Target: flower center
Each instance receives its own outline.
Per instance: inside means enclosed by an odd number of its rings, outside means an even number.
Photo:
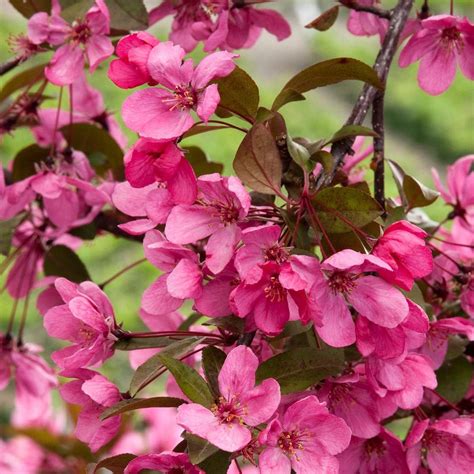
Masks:
[[[381,439],[382,438],[376,437],[366,441],[365,446],[365,452],[367,457],[369,458],[374,457],[372,456],[378,457],[382,456],[385,452],[386,450],[385,443],[386,442]]]
[[[176,86],[173,92],[173,97],[163,99],[163,103],[168,104],[170,111],[177,110],[182,111],[192,109],[195,104],[196,104],[197,100],[195,93],[190,86],[182,86]]]
[[[279,264],[283,263],[287,260],[289,255],[287,249],[283,247],[278,244],[275,244],[271,247],[266,249],[264,253],[264,261],[273,261]]]
[[[83,344],[87,344],[91,342],[95,337],[95,333],[94,330],[84,324],[83,324],[81,328],[79,330],[79,336],[81,339]]]
[[[334,293],[350,293],[355,286],[355,277],[354,277],[342,272],[334,272],[329,278],[328,282],[329,286]]]
[[[281,302],[285,299],[286,295],[286,289],[282,287],[282,286],[278,279],[278,276],[272,275],[268,284],[264,289],[264,293],[266,298],[267,298],[272,302]]]
[[[288,431],[282,432],[278,440],[278,446],[286,455],[290,456],[294,456],[298,461],[298,450],[304,450],[304,439],[308,437],[309,433],[303,431],[301,432],[297,430]]]
[[[228,424],[236,422],[243,425],[243,421],[242,417],[246,414],[246,408],[243,406],[234,395],[229,401],[222,396],[218,398],[218,402],[211,407],[211,411],[218,419],[220,423],[224,423]]]
[[[91,32],[87,23],[81,21],[77,21],[72,24],[73,29],[72,31],[71,38],[79,43],[83,43],[83,44],[87,42],[91,35]]]
[[[346,400],[350,393],[350,388],[348,384],[334,384],[329,394],[329,400],[331,404],[336,404]]]
[[[442,42],[445,48],[455,48],[459,50],[463,49],[463,42],[461,36],[461,32],[455,27],[450,27],[444,29],[441,34]]]

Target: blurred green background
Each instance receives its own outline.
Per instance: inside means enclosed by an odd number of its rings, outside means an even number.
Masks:
[[[474,97],[472,83],[459,73],[453,86],[443,95],[436,97],[429,96],[418,87],[416,80],[417,64],[403,70],[394,62],[387,89],[386,108],[387,157],[396,161],[407,171],[432,187],[430,168],[436,165],[444,175],[443,167],[473,150]],[[292,22],[293,36],[280,44],[265,32],[254,49],[240,51],[239,65],[251,73],[261,89],[261,105],[269,106],[277,93],[290,77],[305,67],[322,60],[343,56],[354,57],[372,65],[379,46],[378,38],[360,38],[350,35],[345,28],[347,13],[343,7],[336,25],[325,33],[304,29],[305,25],[335,3],[330,0],[279,0],[271,6],[281,11]],[[307,101],[287,105],[282,110],[291,136],[303,136],[313,140],[331,136],[345,121],[361,88],[361,83],[350,82],[342,85],[320,89],[307,94]],[[127,265],[142,257],[142,245],[105,235],[92,242],[86,242],[78,252],[89,269],[94,281],[100,283]],[[141,293],[157,277],[157,270],[148,264],[142,264],[107,286],[106,290],[116,308],[117,318],[128,330],[141,327],[138,315]],[[227,175],[231,172],[231,162],[242,136],[237,130],[215,132],[188,139],[184,144],[200,145],[212,160],[224,163]],[[12,56],[7,47],[8,36],[25,32],[26,22],[5,0],[0,0],[2,8],[0,14],[0,62]],[[106,77],[107,64],[103,64],[91,79],[92,84],[102,91],[109,111],[119,112],[123,101],[130,93],[114,86]],[[1,161],[6,165],[17,152],[34,141],[27,129],[19,129],[12,135],[6,136],[0,144]],[[27,339],[46,344],[39,314],[32,305],[29,311]],[[5,330],[12,303],[4,293],[0,298],[0,330]],[[434,219],[442,219],[449,211],[440,203],[436,203],[428,212]],[[449,6],[449,0],[429,1],[435,14],[446,12]],[[474,5],[472,0],[456,1],[456,11],[473,16],[468,10]],[[110,370],[124,372],[123,357],[109,362]],[[169,21],[152,30],[160,38],[165,38],[169,27]],[[32,63],[44,61],[47,56],[43,55],[22,66],[21,70],[30,67]],[[388,173],[388,195],[396,196],[395,189]],[[3,84],[17,73],[17,69],[0,78]],[[56,97],[57,89],[50,87],[45,93]],[[126,131],[131,144],[136,138],[132,132]],[[203,52],[197,51],[192,55],[199,59]],[[54,100],[49,100],[44,106],[54,106]],[[421,8],[422,0],[416,0],[417,7]]]

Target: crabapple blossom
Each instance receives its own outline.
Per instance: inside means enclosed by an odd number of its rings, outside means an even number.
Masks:
[[[162,87],[154,87],[135,92],[127,98],[122,107],[122,115],[127,126],[143,137],[161,141],[171,140],[181,136],[194,125],[194,120],[190,112],[194,110],[200,119],[207,122],[216,109],[220,99],[217,84],[208,84],[214,79],[229,75],[235,67],[233,59],[235,55],[224,51],[213,53],[205,57],[195,69],[191,59],[183,60],[185,52],[182,48],[168,41],[156,45],[149,54],[147,66],[149,72],[154,81]]]
[[[208,441],[223,450],[232,452],[241,450],[252,440],[252,434],[249,428],[256,426],[268,420],[274,413],[280,401],[280,391],[278,383],[273,379],[266,379],[259,385],[255,387],[255,373],[258,366],[258,359],[248,347],[238,346],[229,353],[219,373],[218,380],[220,396],[214,405],[210,409],[194,403],[182,405],[178,408],[177,422],[186,430]]]
[[[272,420],[259,436],[259,441],[265,448],[260,456],[259,461],[261,472],[269,473],[289,474],[292,469],[297,474],[309,474],[315,472],[326,474],[337,472],[339,464],[336,455],[342,452],[349,444],[351,437],[351,431],[343,420],[329,412],[324,403],[320,403],[317,397],[311,395],[295,402],[287,408],[283,415]]]
[[[191,463],[187,454],[168,451],[164,451],[159,454],[150,454],[137,457],[128,463],[128,464],[124,471],[124,474],[138,474],[144,470],[148,471],[151,470],[158,471],[164,474],[182,473],[183,474],[204,474],[204,471]]]

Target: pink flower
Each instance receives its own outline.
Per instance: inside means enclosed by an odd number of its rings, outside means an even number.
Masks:
[[[297,474],[307,474],[316,472],[322,474],[330,474],[338,472],[339,463],[335,455],[341,453],[349,444],[351,436],[351,431],[342,419],[329,413],[324,404],[319,402],[318,398],[314,396],[309,396],[294,403],[287,408],[283,416],[273,419],[259,436],[259,443],[267,446],[259,457],[259,464],[261,472],[272,474],[290,474],[291,469]]]
[[[421,88],[426,92],[432,95],[438,95],[447,90],[453,81],[456,73],[457,62],[463,74],[469,79],[474,80],[474,25],[466,18],[462,19],[451,15],[437,15],[421,21],[421,29],[415,33],[405,46],[400,55],[399,62],[400,67],[406,67],[416,61],[421,60],[418,75],[418,81]]]
[[[450,335],[459,334],[465,335],[470,341],[474,340],[474,321],[458,317],[453,317],[432,322],[430,329],[427,335],[427,340],[424,346],[422,347],[421,352],[431,360],[433,368],[436,370],[443,364],[448,348],[448,339]]]
[[[239,241],[241,232],[238,225],[246,216],[250,207],[250,196],[237,177],[223,177],[215,173],[209,175],[199,176],[198,181],[198,191],[197,202],[192,205],[178,205],[171,212],[166,223],[165,234],[170,241],[179,244],[186,244],[193,243],[210,236],[206,246],[206,263],[209,270],[215,274],[223,270],[230,261],[235,251],[235,246]]]
[[[472,472],[472,466],[474,462],[474,419],[466,417],[461,417],[450,420],[441,420],[430,423],[429,419],[416,423],[410,432],[405,442],[407,450],[407,459],[411,474],[413,474],[422,469],[421,465],[426,466],[434,474],[445,474],[449,473],[462,474],[468,474]]]
[[[125,164],[125,173],[127,181],[134,187],[143,187],[156,182],[164,184],[176,204],[191,204],[195,201],[197,194],[196,178],[193,169],[189,163],[185,158],[181,150],[176,146],[174,142],[165,142],[159,143],[145,139],[140,139],[127,154],[124,158]]]
[[[187,454],[168,451],[164,451],[159,454],[150,454],[138,457],[129,462],[123,473],[126,474],[138,474],[144,470],[151,471],[151,470],[166,474],[180,473],[185,474],[205,474],[203,470],[191,464]]]
[[[348,182],[352,184],[360,182],[364,180],[366,169],[362,167],[357,167],[361,162],[373,154],[373,146],[369,145],[364,148],[365,137],[361,136],[357,136],[352,147],[354,154],[347,154],[344,159],[342,169],[348,177]],[[368,168],[367,164],[365,168]]]
[[[315,274],[316,281],[311,291],[315,307],[314,321],[316,331],[325,342],[335,347],[341,347],[349,345],[355,342],[355,326],[347,304],[351,304],[358,313],[377,325],[387,328],[393,328],[399,325],[408,315],[408,305],[406,297],[391,285],[377,276],[363,274],[368,272],[391,271],[391,267],[378,257],[359,253],[350,249],[346,249],[335,254],[325,260]]]
[[[84,282],[78,285],[63,278],[58,278],[55,283],[56,289],[61,296],[65,304],[49,309],[44,318],[44,326],[50,336],[69,341],[74,344],[53,353],[52,358],[61,367],[71,369],[100,364],[113,355],[113,346],[117,338],[114,334],[116,324],[113,309],[107,297],[98,286],[91,282]]]
[[[243,449],[252,439],[250,428],[265,422],[273,415],[280,402],[280,391],[278,383],[273,379],[266,379],[260,385],[255,387],[255,373],[258,367],[258,359],[247,346],[238,346],[229,353],[219,374],[218,379],[219,390],[221,395],[214,405],[209,409],[197,404],[188,404],[178,407],[177,423],[191,433],[205,439],[222,450],[233,452]]]
[[[33,426],[42,424],[48,420],[52,410],[51,397],[50,393],[57,383],[53,370],[36,354],[41,351],[41,347],[30,344],[18,344],[9,337],[0,334],[0,390],[5,389],[8,385],[10,377],[15,377],[15,409],[11,420],[13,425],[21,427]]]
[[[151,230],[145,235],[144,244],[145,256],[151,263],[164,272],[144,293],[142,299],[142,308],[148,313],[155,315],[160,315],[176,310],[183,304],[184,300],[189,298],[194,299],[200,297],[202,290],[202,273],[197,254],[189,249],[170,242],[158,231]]]
[[[120,427],[121,416],[113,416],[103,421],[99,420],[101,415],[105,409],[112,406],[122,400],[119,390],[111,382],[101,375],[93,371],[86,369],[64,370],[60,375],[71,378],[78,379],[62,385],[59,389],[62,398],[68,403],[81,406],[81,411],[78,417],[74,435],[81,441],[88,444],[91,450],[95,452],[114,438]]]
[[[200,119],[206,122],[215,111],[220,99],[217,84],[208,85],[213,79],[226,76],[231,73],[235,66],[233,59],[236,55],[226,52],[218,52],[205,57],[194,70],[192,59],[183,61],[185,53],[181,47],[174,45],[170,42],[163,42],[154,47],[150,53],[147,65],[149,73],[154,80],[164,87],[158,88],[150,88],[136,92],[127,98],[123,105],[122,112],[125,123],[128,127],[137,132],[143,137],[158,140],[171,140],[181,136],[195,124],[190,111],[195,111]]]
[[[385,229],[383,236],[379,238],[372,252],[376,256],[388,263],[393,271],[387,271],[380,269],[379,274],[390,283],[397,285],[408,291],[413,287],[414,280],[429,275],[433,269],[433,259],[431,251],[427,246],[425,240],[427,233],[421,229],[407,221],[399,221],[392,224]]]
[[[474,227],[474,174],[471,170],[474,160],[474,155],[468,155],[459,159],[452,165],[448,166],[447,171],[447,187],[443,186],[438,173],[436,169],[432,168],[432,174],[435,185],[445,202],[454,207],[449,217],[454,218],[453,235],[456,235],[458,224],[471,232]]]
[[[46,78],[55,85],[62,86],[70,84],[82,73],[84,65],[84,57],[87,56],[90,69],[93,73],[97,66],[113,53],[113,46],[111,41],[108,37],[110,30],[110,19],[109,12],[104,0],[96,0],[94,6],[89,9],[84,18],[70,25],[66,22],[56,13],[50,16],[43,12],[37,13],[31,17],[28,23],[28,34],[31,41],[36,44],[48,43],[54,46],[63,44],[55,53],[45,71]]]
[[[350,10],[347,25],[349,32],[357,36],[370,36],[379,35],[381,43],[388,29],[389,22],[387,19],[381,18],[371,13],[352,10]],[[358,0],[357,3],[362,6],[380,6],[380,0]]]
[[[363,439],[353,436],[349,447],[337,457],[340,465],[339,474],[362,474],[383,473],[410,474],[407,463],[404,448],[400,440],[388,430],[382,428],[380,434],[370,439]]]
[[[422,402],[424,386],[433,390],[437,385],[437,382],[435,374],[428,359],[422,355],[418,354],[408,354],[403,361],[388,361],[371,357],[366,358],[366,372],[368,381],[379,396],[385,397],[388,403],[392,402],[401,408],[406,409],[414,409]]]
[[[115,52],[119,59],[113,60],[110,64],[108,72],[108,76],[118,87],[125,88],[133,88],[146,83],[150,85],[155,85],[156,83],[151,77],[147,68],[148,57],[153,47],[160,43],[155,37],[146,32],[141,31],[121,38],[117,45]]]

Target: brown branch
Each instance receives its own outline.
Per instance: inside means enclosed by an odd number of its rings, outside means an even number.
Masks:
[[[374,69],[384,84],[385,82],[403,30],[414,2],[414,0],[399,0],[398,4],[391,12],[390,23],[381,48],[378,54],[374,65]],[[352,113],[344,125],[361,125],[363,122],[376,96],[378,89],[373,86],[366,84],[353,108]],[[334,178],[338,169],[343,163],[345,155],[350,152],[355,137],[351,137],[336,142],[332,145],[331,152],[334,158],[334,162],[333,167],[330,173],[318,180],[318,187],[330,184]]]
[[[339,0],[339,4],[355,11],[362,12],[370,13],[382,18],[390,20],[391,19],[392,11],[383,9],[376,6],[365,6],[358,3],[357,0]]]
[[[0,63],[0,76],[1,76],[13,69],[23,61],[23,58],[20,56],[16,57],[14,57],[9,59],[2,63]]]
[[[373,138],[374,148],[374,154],[372,162],[372,166],[374,171],[374,196],[376,200],[385,211],[384,169],[385,161],[384,138],[384,91],[379,91],[375,96],[372,107],[372,124],[373,130],[379,135]]]

